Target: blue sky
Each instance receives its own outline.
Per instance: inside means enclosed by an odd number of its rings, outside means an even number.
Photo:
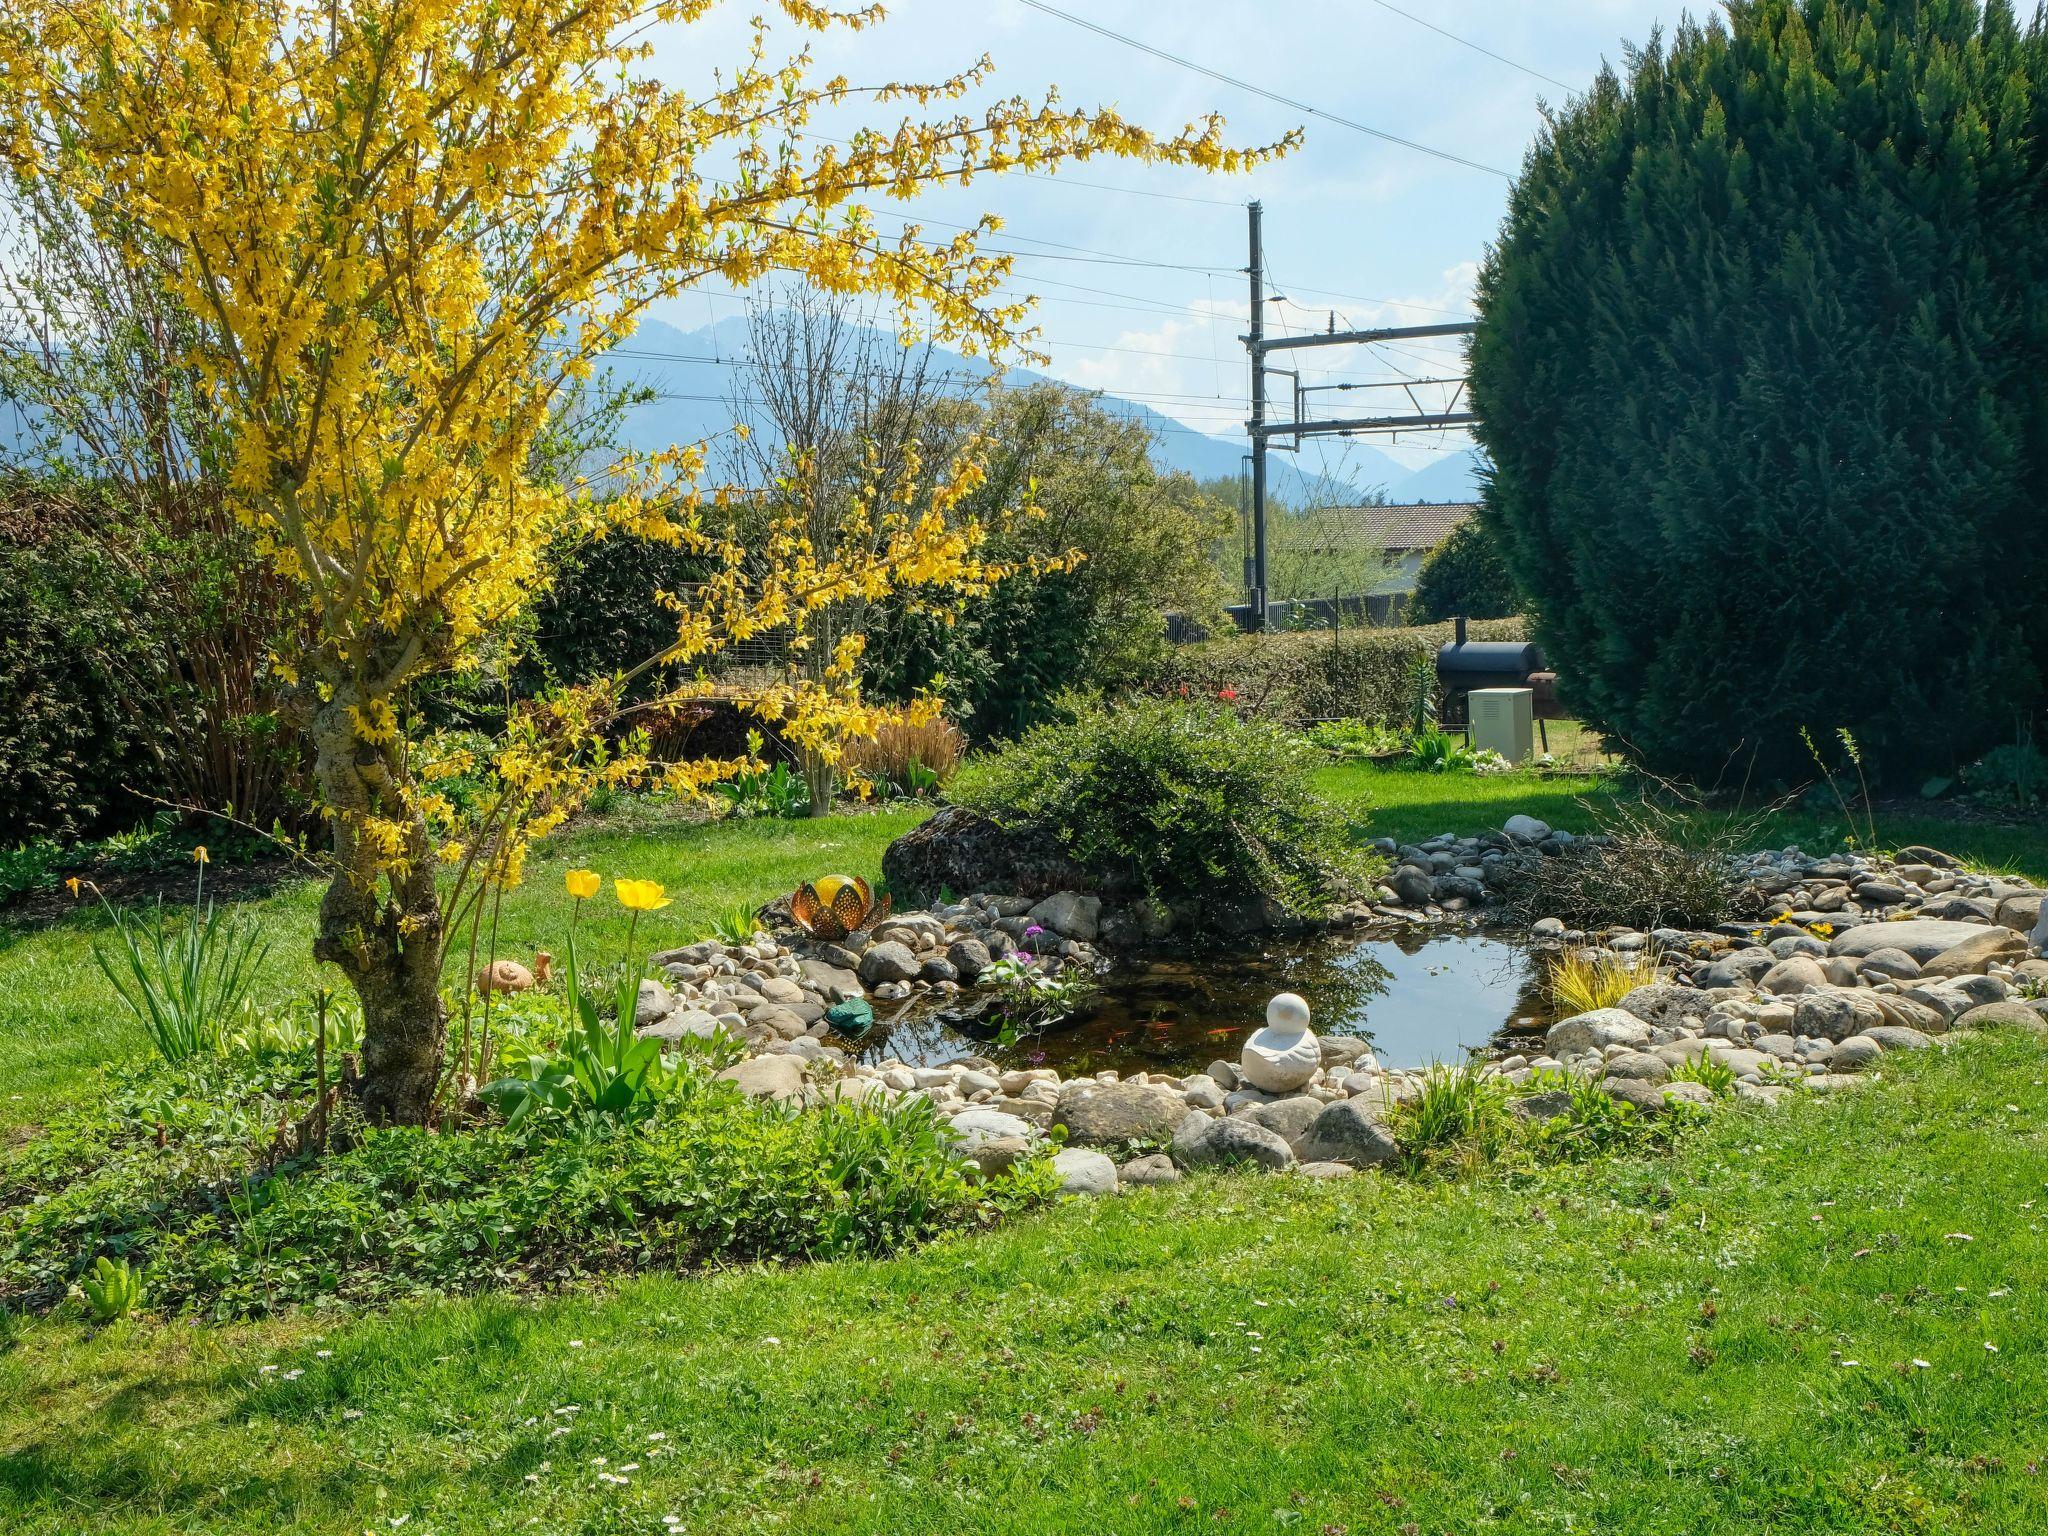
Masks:
[[[1221,177],[1100,160],[1055,180],[1001,177],[918,200],[914,213],[959,223],[987,210],[1004,217],[1003,245],[1043,253],[1017,262],[1015,289],[1037,295],[1051,374],[1139,399],[1191,427],[1230,436],[1244,419],[1245,201],[1264,203],[1268,272],[1291,303],[1268,307],[1269,325],[1298,330],[1374,326],[1468,317],[1472,274],[1504,211],[1507,180],[1329,123],[1164,61],[1013,0],[891,0],[887,21],[867,31],[814,37],[819,69],[863,83],[948,74],[990,53],[996,93],[1034,95],[1054,84],[1070,104],[1111,104],[1155,129],[1174,129],[1210,107],[1227,113],[1234,139],[1260,143],[1302,125],[1308,141],[1295,155],[1245,176]],[[1688,7],[1649,0],[1299,0],[1283,6],[1245,0],[1053,0],[1059,9],[1330,113],[1510,173],[1539,125],[1539,102],[1560,102],[1633,43],[1675,23]],[[1457,364],[1430,343],[1371,353],[1331,350],[1302,354],[1310,383],[1435,375]],[[678,83],[696,80],[707,58],[733,59],[755,6],[740,5],[657,43],[656,70]],[[735,299],[699,295],[663,315],[688,329],[740,312]],[[1465,445],[1455,433],[1381,445],[1414,466]],[[1323,398],[1403,408],[1399,392]],[[1512,61],[1503,62],[1432,30],[1423,21]],[[1343,448],[1332,443],[1327,463],[1341,467]]]

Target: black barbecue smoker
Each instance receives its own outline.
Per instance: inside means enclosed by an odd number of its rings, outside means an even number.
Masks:
[[[1468,641],[1466,617],[1459,616],[1454,619],[1454,640],[1439,647],[1435,663],[1440,697],[1440,723],[1446,728],[1470,732],[1469,693],[1476,689],[1527,688],[1533,692],[1534,716],[1542,734],[1544,751],[1549,751],[1543,721],[1559,717],[1556,706],[1556,675],[1547,669],[1543,652],[1535,643],[1523,641]]]

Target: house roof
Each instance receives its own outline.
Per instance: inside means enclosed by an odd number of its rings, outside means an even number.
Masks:
[[[1347,509],[1357,518],[1360,531],[1389,554],[1432,549],[1475,513],[1478,503],[1458,503],[1420,503],[1364,506]]]

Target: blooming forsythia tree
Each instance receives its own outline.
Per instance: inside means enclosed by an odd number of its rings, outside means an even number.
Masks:
[[[971,112],[958,104],[985,81],[986,59],[952,80],[864,88],[815,77],[807,54],[771,61],[767,32],[705,93],[671,88],[646,73],[652,29],[699,24],[712,0],[17,0],[0,22],[0,147],[18,171],[146,239],[132,245],[195,319],[194,363],[228,432],[230,498],[276,568],[302,589],[311,640],[289,667],[310,732],[335,858],[315,946],[360,992],[366,1022],[361,1107],[375,1121],[427,1114],[443,1072],[444,862],[500,880],[516,876],[519,835],[565,815],[607,720],[604,699],[583,697],[527,713],[498,759],[510,808],[489,843],[441,847],[437,800],[399,730],[405,694],[422,677],[459,666],[547,580],[543,552],[558,539],[623,531],[688,543],[721,560],[722,574],[677,604],[677,643],[660,661],[691,662],[748,633],[794,629],[844,594],[969,588],[988,579],[975,523],[950,515],[979,473],[962,459],[914,515],[878,486],[872,514],[885,529],[851,562],[818,557],[794,515],[774,528],[769,560],[742,561],[696,481],[701,447],[621,462],[600,489],[533,473],[535,450],[550,421],[645,308],[707,277],[742,286],[779,269],[830,291],[877,293],[968,350],[1002,349],[1025,317],[999,290],[1008,262],[977,250],[993,219],[946,242],[880,234],[859,199],[1104,154],[1228,169],[1257,157],[1225,146],[1215,117],[1163,138],[1108,112],[1012,98]],[[823,742],[863,722],[850,656],[764,705],[800,745]],[[863,105],[911,115],[831,142],[806,133],[815,112]],[[778,0],[800,28],[870,27],[880,8],[837,15],[805,0]]]

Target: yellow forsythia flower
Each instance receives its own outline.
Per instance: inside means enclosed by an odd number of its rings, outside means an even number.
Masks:
[[[616,895],[623,906],[635,912],[648,912],[658,910],[672,904],[666,897],[661,883],[649,880],[616,879],[614,883]]]
[[[579,901],[596,895],[601,888],[602,878],[597,872],[586,869],[573,869],[565,872],[565,884],[568,894]]]

